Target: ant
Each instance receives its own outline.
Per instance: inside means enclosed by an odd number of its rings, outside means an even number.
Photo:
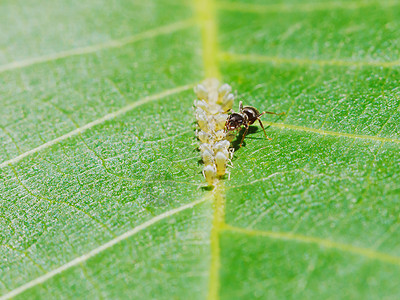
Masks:
[[[241,147],[250,125],[251,125],[257,120],[258,120],[264,132],[266,139],[273,140],[266,135],[265,129],[260,119],[261,116],[265,114],[283,115],[286,112],[279,113],[264,111],[261,113],[255,108],[251,106],[243,106],[241,100],[239,103],[239,112],[230,114],[225,124],[225,131],[230,131],[239,130],[243,126],[246,128],[241,140],[239,148]]]

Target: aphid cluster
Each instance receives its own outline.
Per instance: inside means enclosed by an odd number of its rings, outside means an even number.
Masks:
[[[198,85],[194,89],[197,98],[194,102],[195,109],[195,113],[199,128],[196,132],[196,134],[201,143],[199,147],[204,165],[203,174],[206,180],[209,185],[214,185],[218,177],[222,177],[226,174],[230,174],[227,167],[233,154],[233,149],[230,149],[230,142],[235,138],[235,134],[231,131],[226,131],[225,127],[228,116],[227,112],[231,110],[234,100],[234,96],[231,92],[231,87],[227,84],[220,85],[219,81],[215,79],[209,79]]]

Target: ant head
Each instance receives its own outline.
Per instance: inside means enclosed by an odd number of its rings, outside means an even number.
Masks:
[[[244,123],[244,118],[241,114],[237,113],[232,113],[228,118],[225,125],[225,130],[228,131],[232,131],[237,129],[241,127]]]

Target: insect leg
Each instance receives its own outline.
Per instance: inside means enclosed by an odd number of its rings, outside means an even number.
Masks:
[[[258,117],[258,120],[264,132],[266,139],[271,140],[273,139],[271,138],[269,138],[266,134],[265,128],[264,127],[260,119]]]
[[[246,128],[241,140],[239,148],[241,148],[243,141],[246,135],[249,128],[247,125]]]

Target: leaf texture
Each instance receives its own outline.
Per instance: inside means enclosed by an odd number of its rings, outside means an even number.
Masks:
[[[170,299],[396,299],[400,293],[396,278],[400,277],[400,156],[400,126],[399,51],[400,9],[396,1],[223,1],[69,1],[59,0],[49,3],[40,0],[30,3],[6,0],[0,7],[0,157],[0,299],[99,298]],[[204,187],[194,131],[192,87],[206,77],[216,77],[237,89],[239,100],[258,109],[286,113],[283,117],[263,115],[263,120],[272,141],[266,141],[260,127],[252,126],[243,146],[235,152],[230,180],[222,180],[213,191]]]

